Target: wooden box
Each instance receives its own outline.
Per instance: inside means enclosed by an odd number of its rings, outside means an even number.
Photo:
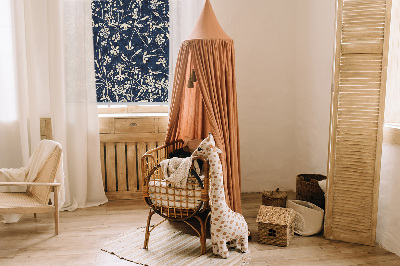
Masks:
[[[258,228],[258,242],[260,243],[274,245],[284,247],[288,246],[294,235],[294,221],[296,214],[294,210],[285,208],[269,206],[261,205],[258,214],[257,218]]]

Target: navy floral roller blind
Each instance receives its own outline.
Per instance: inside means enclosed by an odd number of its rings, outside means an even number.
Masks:
[[[168,102],[169,44],[169,9],[168,0],[93,0],[92,9],[94,52],[97,100],[99,102]]]

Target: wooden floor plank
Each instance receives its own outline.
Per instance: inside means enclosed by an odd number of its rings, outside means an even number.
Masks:
[[[149,207],[141,200],[121,200],[117,201],[111,201],[101,206],[82,209],[72,212],[60,212],[60,233],[57,237],[53,233],[53,219],[50,214],[38,214],[38,218],[34,219],[32,215],[25,215],[17,224],[6,224],[0,223],[0,265],[46,265],[50,262],[54,265],[136,265],[100,250],[104,242],[130,229],[145,226]],[[279,247],[257,243],[257,228],[256,217],[261,201],[261,193],[246,193],[242,195],[243,213],[249,225],[252,237],[249,247],[252,259],[248,265],[297,265],[383,265],[387,266],[400,265],[400,258],[379,246],[373,247],[328,240],[324,238],[321,234],[309,237],[295,236],[293,240],[288,247]],[[193,230],[183,223],[164,223],[162,226],[178,229],[194,235]],[[155,215],[151,223],[157,223],[161,221],[161,217]],[[293,198],[295,193],[289,193],[289,198]]]

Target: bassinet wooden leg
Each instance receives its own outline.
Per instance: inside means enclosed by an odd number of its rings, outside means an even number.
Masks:
[[[148,249],[148,246],[150,233],[149,231],[151,218],[152,216],[155,212],[151,209],[150,209],[148,218],[147,223],[145,237],[144,243],[144,247],[142,248],[147,249]]]
[[[201,241],[201,253],[203,256],[206,252],[206,221],[201,219],[199,219],[201,228],[200,243]]]
[[[195,229],[196,228],[191,227],[196,230],[200,237],[201,250],[201,254],[204,255],[206,252],[206,228],[208,216],[205,217],[204,220],[200,217],[198,216],[193,216],[199,221],[201,230],[200,233]]]

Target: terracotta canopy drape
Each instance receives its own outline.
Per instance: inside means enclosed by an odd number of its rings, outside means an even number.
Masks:
[[[241,198],[240,157],[237,100],[235,77],[235,56],[233,39],[194,39],[183,42],[180,49],[176,66],[170,108],[169,124],[166,139],[166,144],[178,139],[190,138],[195,139],[204,139],[210,131],[215,139],[217,147],[222,150],[221,160],[223,169],[226,200],[231,209],[237,212],[241,212]],[[197,79],[192,89],[187,87],[188,77],[194,68]]]

